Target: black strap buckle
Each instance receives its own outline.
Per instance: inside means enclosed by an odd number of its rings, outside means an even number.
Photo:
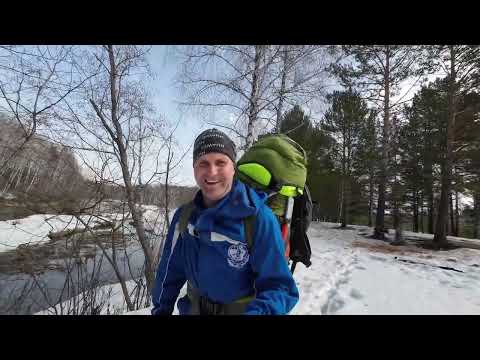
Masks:
[[[223,304],[214,302],[212,301],[208,298],[204,296],[200,296],[199,301],[200,316],[201,315],[216,315],[220,314],[222,310]]]

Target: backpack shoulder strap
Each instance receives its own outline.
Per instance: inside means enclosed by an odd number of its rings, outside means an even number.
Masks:
[[[250,253],[253,247],[254,237],[254,228],[256,219],[255,215],[251,215],[243,219],[244,225],[244,229],[247,245],[249,251]]]
[[[193,201],[191,201],[183,205],[180,216],[179,221],[179,233],[182,234],[186,230],[188,225],[188,221],[195,207],[195,205]]]
[[[256,218],[256,214],[255,214],[248,216],[243,219],[244,227],[244,231],[246,239],[246,241],[249,253],[252,251],[254,243],[254,234]],[[251,205],[253,202],[250,193],[248,189],[249,185],[245,185],[247,186],[247,196]]]

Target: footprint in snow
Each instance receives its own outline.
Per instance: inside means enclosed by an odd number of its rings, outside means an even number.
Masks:
[[[363,296],[357,289],[353,288],[352,288],[350,292],[350,296],[355,299],[362,299],[363,297]]]
[[[349,275],[349,271],[347,272],[346,272],[342,278],[338,280],[337,285],[338,286],[342,285],[347,283],[349,279],[346,277]]]
[[[332,314],[336,312],[340,309],[345,305],[345,303],[342,299],[338,298],[336,298],[328,305],[327,309],[328,313]]]
[[[370,258],[376,260],[384,262],[387,260],[386,258],[373,255],[369,255]]]

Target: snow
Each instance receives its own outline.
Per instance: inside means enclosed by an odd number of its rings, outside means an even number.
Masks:
[[[85,226],[73,216],[69,215],[36,214],[25,218],[4,221],[0,221],[0,252],[5,251],[12,250],[23,244],[40,243],[49,241],[48,233],[53,232],[62,231],[75,228],[81,229]],[[152,205],[146,206],[141,206],[145,209],[144,216],[145,229],[152,232],[157,235],[162,233],[163,221],[163,211],[157,207]],[[125,215],[121,213],[106,213],[101,216],[102,219],[119,222]],[[81,217],[84,222],[89,224],[93,224],[100,221],[100,219],[86,215]],[[135,233],[134,227],[128,224],[131,219],[125,222],[125,233]],[[169,212],[171,220],[176,209]]]
[[[114,314],[121,314],[126,312],[127,307],[125,302],[120,284],[118,282],[117,284],[105,285],[98,288],[96,296],[96,303],[104,303],[100,315]],[[74,304],[78,304],[79,308],[83,304],[84,296],[79,295],[74,298],[64,302],[46,310],[38,312],[34,315],[43,315],[60,314],[63,308],[64,313],[68,314],[68,312],[73,310]],[[133,290],[135,286],[135,282],[132,280],[126,281],[126,285],[129,292]],[[142,309],[144,312],[146,309]]]
[[[152,306],[133,311],[128,312],[126,303],[124,299],[121,287],[119,283],[115,284],[105,285],[98,288],[96,296],[96,304],[103,303],[103,306],[100,312],[100,315],[151,315]],[[84,300],[84,296],[78,295],[75,299],[71,299],[48,309],[35,313],[35,315],[47,315],[60,314],[63,307],[64,314],[68,314],[68,310],[73,308],[73,304],[78,304],[79,308]],[[130,280],[125,283],[130,294],[132,294],[136,284],[134,280]],[[186,294],[186,285],[181,289],[179,298]],[[178,310],[176,306],[173,315],[178,315]],[[144,279],[142,283],[146,283]]]
[[[50,240],[48,237],[49,232],[61,231],[78,227],[84,227],[73,216],[65,215],[36,214],[25,218],[5,221],[0,221],[0,252],[5,251],[12,250],[22,244],[46,242]],[[89,217],[86,216],[81,219],[87,222]]]
[[[164,216],[165,212],[164,209],[160,209],[156,206],[150,205],[142,205],[142,208],[145,210],[143,214],[144,217],[145,229],[153,232],[156,234],[162,233],[163,224],[164,220]],[[169,210],[169,219],[171,220],[174,214],[177,209]]]
[[[312,248],[312,266],[308,269],[299,264],[294,275],[300,291],[300,300],[291,314],[425,314],[480,314],[480,251],[465,248],[448,251],[436,252],[412,246],[393,246],[381,241],[365,238],[362,233],[372,233],[365,227],[356,226],[353,230],[338,230],[339,224],[325,223],[313,223],[309,231]],[[463,272],[441,269],[436,266],[450,267]],[[422,264],[412,264],[411,261]]]
[[[15,195],[7,192],[0,191],[0,198],[2,198],[6,200],[14,200],[16,198]]]
[[[396,314],[480,314],[480,250],[464,248],[437,252],[420,248],[412,245],[394,246],[382,241],[370,239],[365,236],[372,233],[371,229],[361,226],[352,226],[345,230],[339,229],[339,224],[313,222],[309,230],[309,236],[312,248],[312,264],[308,269],[298,263],[294,276],[300,292],[300,300],[290,315],[320,315],[369,314],[373,315]],[[128,315],[150,315],[151,307],[126,313],[119,285],[110,286],[116,295],[110,302],[110,310]],[[179,297],[185,294],[184,286]],[[174,315],[179,314],[176,306]],[[438,266],[455,269],[443,269]],[[130,288],[134,282],[129,282]]]

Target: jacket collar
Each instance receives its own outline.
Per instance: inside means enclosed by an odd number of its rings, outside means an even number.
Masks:
[[[232,185],[232,190],[214,206],[210,208],[204,208],[202,194],[200,189],[193,200],[197,209],[198,218],[197,219],[197,225],[203,228],[202,224],[204,224],[207,230],[213,226],[213,219],[222,219],[239,220],[256,213],[258,208],[262,205],[267,195],[263,193],[257,193],[253,190],[237,179],[235,179]]]

